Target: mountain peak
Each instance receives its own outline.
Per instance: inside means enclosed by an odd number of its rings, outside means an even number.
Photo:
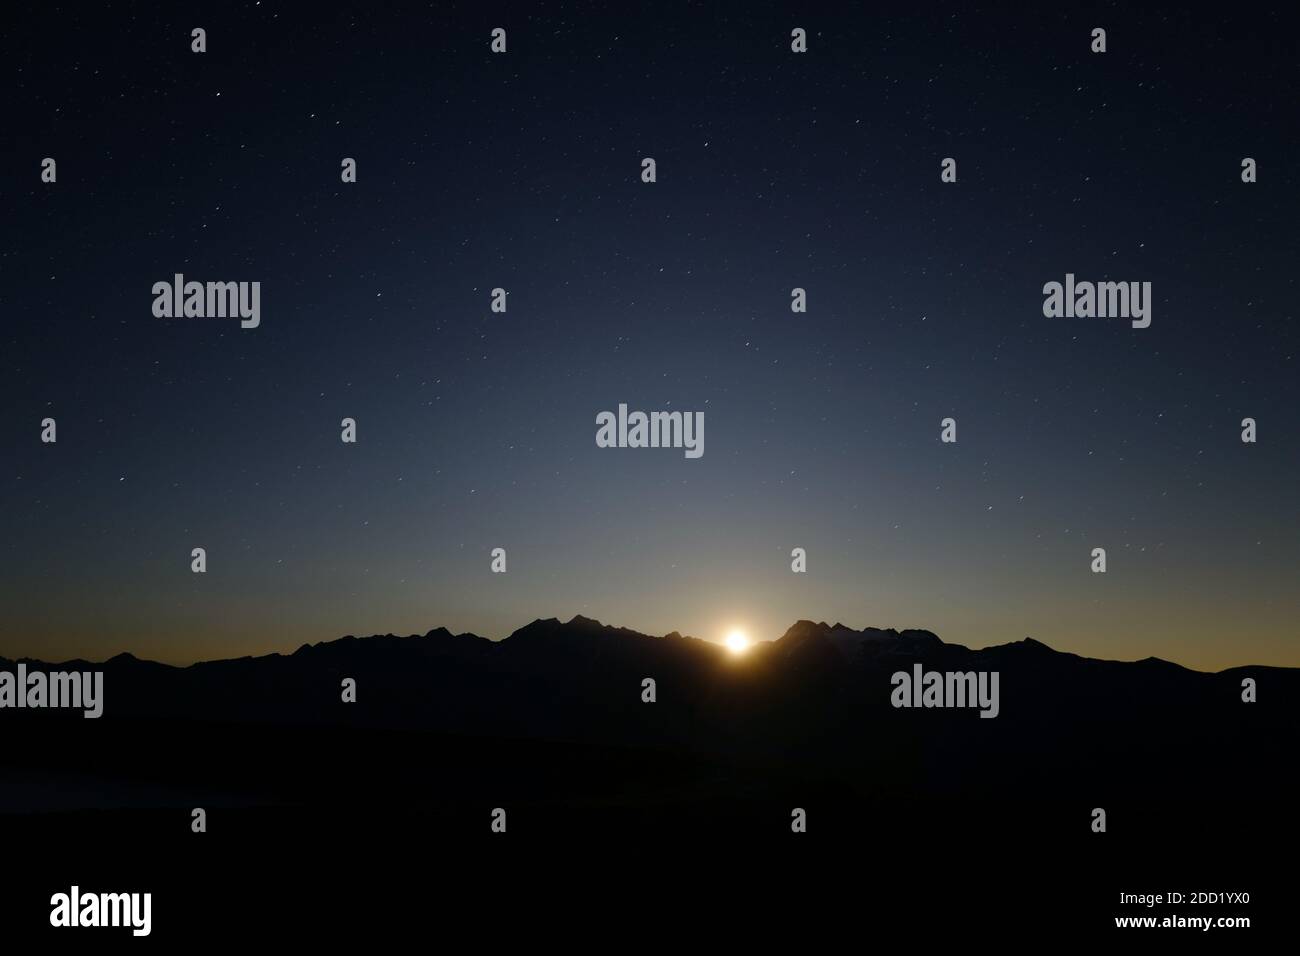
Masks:
[[[814,636],[825,633],[829,628],[825,622],[815,622],[805,619],[800,619],[790,626],[779,641],[788,641],[800,642]]]
[[[787,656],[796,653],[803,655],[816,654],[832,659],[838,657],[851,661],[860,660],[865,653],[874,656],[881,654],[912,653],[943,645],[942,641],[930,631],[918,629],[908,629],[901,632],[895,629],[870,627],[858,630],[837,621],[834,625],[801,619],[791,626],[776,644]]]

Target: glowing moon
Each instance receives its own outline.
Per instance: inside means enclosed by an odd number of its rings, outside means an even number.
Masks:
[[[751,646],[751,641],[744,631],[738,629],[730,632],[725,639],[725,645],[732,654],[741,655],[745,653]]]

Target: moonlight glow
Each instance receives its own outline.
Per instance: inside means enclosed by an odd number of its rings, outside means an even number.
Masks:
[[[725,639],[725,645],[732,654],[741,655],[748,651],[751,645],[751,641],[744,631],[737,629],[730,632]]]

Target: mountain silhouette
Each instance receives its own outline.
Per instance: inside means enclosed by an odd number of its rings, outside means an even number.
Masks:
[[[1072,928],[1111,912],[1117,887],[1258,886],[1251,848],[1280,868],[1291,860],[1298,835],[1292,817],[1300,670],[1256,666],[1205,674],[1156,659],[1117,663],[1062,653],[1030,638],[973,651],[923,630],[861,629],[804,619],[738,657],[717,644],[673,632],[655,637],[579,617],[533,621],[499,642],[438,628],[421,635],[348,636],[279,654],[170,666],[122,653],[100,664],[23,662],[45,670],[103,670],[103,717],[87,720],[77,710],[0,710],[0,826],[21,869],[23,918],[46,923],[51,895],[71,885],[154,890],[159,929],[213,924],[212,900],[238,899],[240,909],[273,921],[289,901],[388,906],[395,891],[424,913],[426,880],[435,878],[443,908],[499,920],[489,888],[506,879],[525,880],[548,915],[582,900],[664,900],[664,887],[743,894],[733,912],[753,907],[753,873],[780,873],[779,894],[810,914],[834,899],[836,908],[878,915],[880,886],[903,887],[887,905],[896,914],[919,886],[927,919],[963,906],[972,927],[1007,908]],[[999,716],[983,719],[976,708],[895,708],[892,674],[922,671],[997,671]],[[489,830],[495,807],[509,812],[508,838]],[[1109,813],[1109,832],[1092,831],[1094,807]],[[1258,703],[1241,700],[1245,677],[1256,680]],[[195,807],[206,812],[207,833],[190,831]],[[356,681],[356,703],[342,702],[343,679]],[[792,833],[792,817],[807,815],[807,833]],[[645,679],[654,680],[655,702],[643,701]]]
[[[1205,754],[1232,752],[1261,787],[1289,785],[1289,763],[1277,756],[1295,750],[1300,669],[1249,666],[1205,674],[1154,658],[1133,662],[1095,660],[1056,651],[1031,638],[978,650],[947,643],[928,630],[861,629],[800,619],[775,641],[758,643],[738,658],[718,644],[673,633],[657,637],[579,617],[533,621],[499,642],[438,628],[423,635],[354,637],[300,646],[294,653],[209,661],[180,668],[120,654],[101,664],[25,661],[29,668],[104,670],[104,717],[86,722],[77,711],[9,710],[4,720],[51,746],[8,751],[5,765],[40,769],[43,751],[61,755],[45,769],[80,773],[93,781],[101,775],[132,779],[109,752],[70,751],[60,737],[128,725],[137,746],[155,749],[167,774],[144,768],[133,776],[204,791],[209,776],[182,755],[200,748],[207,763],[224,760],[221,785],[252,800],[310,797],[314,774],[298,776],[281,762],[280,748],[301,737],[328,751],[331,739],[366,739],[378,754],[396,746],[398,770],[377,772],[375,785],[408,777],[410,734],[428,754],[496,743],[540,754],[566,748],[598,748],[607,767],[646,767],[643,793],[652,799],[664,782],[650,766],[663,759],[685,762],[671,787],[719,792],[718,767],[731,768],[740,789],[762,791],[810,776],[854,793],[989,796],[1018,793],[1027,775],[1047,793],[1114,789],[1151,795],[1233,788],[1232,775],[1205,773]],[[891,675],[919,664],[925,671],[998,671],[1001,697],[997,719],[982,719],[974,708],[894,708]],[[638,773],[605,780],[598,762],[565,780],[547,772],[546,800],[581,800],[615,786],[635,800]],[[1256,679],[1258,703],[1242,702],[1242,679]],[[341,701],[343,679],[356,681],[356,703]],[[642,701],[644,679],[655,681],[655,702]],[[6,798],[21,807],[34,803],[20,790]]]

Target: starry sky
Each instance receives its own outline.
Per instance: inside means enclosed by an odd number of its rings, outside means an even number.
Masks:
[[[1032,636],[1061,650],[1124,660],[1156,655],[1204,670],[1249,663],[1300,665],[1296,224],[1295,23],[1270,10],[1138,14],[1111,4],[1012,13],[965,4],[881,13],[768,5],[413,5],[401,10],[250,3],[26,10],[5,32],[0,267],[1,655],[101,659],[123,650],[172,663],[280,651],[350,633],[420,633],[441,625],[498,639],[537,617],[585,615],[650,633],[776,638],[798,618],[929,630],[974,647]],[[1044,318],[1042,285],[1066,276],[1153,283],[1152,327],[1134,330],[1125,319]],[[244,331],[236,319],[154,318],[151,285],[179,273],[201,281],[261,281],[261,327]],[[595,447],[595,416],[618,407],[705,412],[705,453]],[[191,548],[207,549],[208,573],[190,573]],[[792,28],[808,30],[808,54],[790,52]],[[1090,573],[1092,548],[1107,548],[1107,574]],[[1108,29],[1108,52],[1089,52],[1094,26]],[[790,572],[791,548],[807,549],[808,573]],[[357,444],[340,442],[341,418],[357,419]],[[507,549],[508,573],[490,573],[492,548]],[[1242,157],[1257,159],[1259,182],[1241,183]],[[492,288],[508,289],[508,312],[489,311]],[[958,182],[940,183],[940,160],[957,159]],[[790,312],[793,287],[807,289],[808,313]],[[507,29],[508,53],[489,52],[495,26]],[[44,417],[57,419],[58,443],[40,443]],[[206,28],[208,53],[190,52],[193,27]],[[340,182],[342,158],[357,159],[358,182]],[[1239,440],[1245,416],[1258,420],[1258,443]],[[957,444],[938,440],[946,416],[957,419]],[[57,160],[57,183],[39,181],[44,156]],[[657,183],[641,182],[642,158],[657,160]]]

